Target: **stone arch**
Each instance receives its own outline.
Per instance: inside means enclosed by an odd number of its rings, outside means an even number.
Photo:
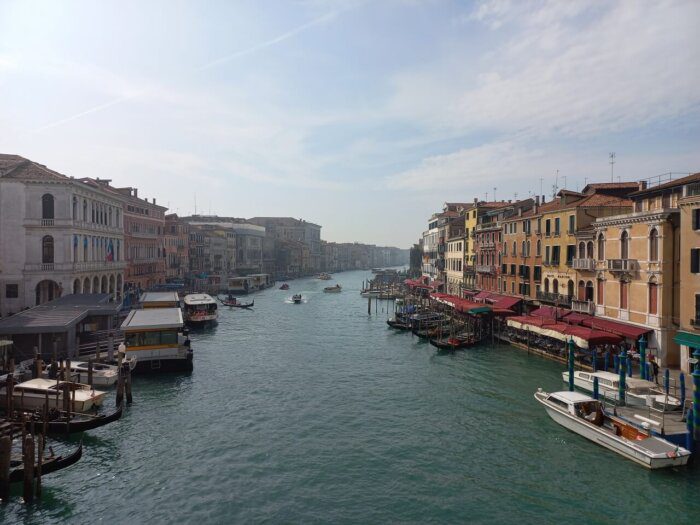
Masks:
[[[59,284],[52,280],[46,279],[39,282],[35,287],[36,305],[43,304],[59,297],[61,294]]]
[[[574,295],[574,281],[570,279],[569,279],[567,283],[567,296],[569,297],[573,297]]]
[[[109,277],[109,288],[108,292],[113,295],[115,294],[115,277],[112,273]]]
[[[54,212],[55,204],[53,195],[49,193],[42,195],[42,219],[54,219],[55,217]]]
[[[73,292],[74,294],[78,294],[81,293],[81,284],[80,279],[75,279],[73,283]]]
[[[92,282],[92,293],[99,293],[100,287],[100,281],[98,276],[94,276]]]
[[[90,293],[91,291],[90,284],[90,280],[87,276],[83,281],[82,293]]]
[[[101,276],[101,280],[100,293],[108,293],[108,280],[106,275]]]

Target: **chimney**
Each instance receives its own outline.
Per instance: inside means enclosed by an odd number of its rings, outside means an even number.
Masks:
[[[475,197],[473,200],[474,201],[474,205],[477,205],[478,203],[478,198]]]
[[[138,190],[137,188],[133,188],[133,196],[137,198],[138,198]]]
[[[645,181],[639,181],[638,186],[639,184],[639,191],[647,189],[647,182]]]
[[[537,207],[540,203],[540,196],[538,195],[536,196],[535,197],[535,205],[537,205]]]
[[[152,198],[152,202],[155,206],[156,202],[156,198]]]
[[[518,207],[518,216],[521,217],[522,215],[523,210],[522,207]]]
[[[541,203],[544,204],[545,202],[545,195],[542,195],[541,199]]]

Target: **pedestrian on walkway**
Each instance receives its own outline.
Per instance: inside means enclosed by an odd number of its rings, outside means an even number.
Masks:
[[[654,355],[653,354],[649,356],[649,361],[651,364],[652,374],[652,378],[649,379],[652,380],[657,384],[658,384],[658,375],[659,367]]]

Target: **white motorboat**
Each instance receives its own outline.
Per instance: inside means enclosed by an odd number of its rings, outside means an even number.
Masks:
[[[335,286],[331,286],[323,288],[324,293],[339,293],[343,290],[340,284],[336,284]]]
[[[631,377],[625,377],[625,403],[630,406],[645,406],[667,410],[675,410],[680,409],[681,404],[680,400],[672,396],[668,396],[653,382]],[[596,372],[574,371],[574,385],[583,390],[593,393],[593,383],[594,377],[598,377],[599,393],[608,400],[619,401],[619,375],[612,372],[600,371]],[[562,376],[563,382],[568,383],[569,377],[568,371],[563,371]]]
[[[292,300],[294,304],[301,304],[303,299],[302,295],[300,294],[295,294],[292,296]]]
[[[380,290],[376,289],[367,289],[362,291],[361,291],[360,295],[365,298],[372,297],[377,297],[382,293]]]
[[[635,426],[605,412],[600,402],[589,396],[576,392],[563,391],[551,393],[538,389],[534,396],[545,408],[549,416],[555,421],[566,428],[647,468],[654,469],[686,465],[691,453],[684,448],[652,435],[650,431],[640,430]]]
[[[93,363],[93,367],[92,380],[93,386],[104,386],[108,387],[116,384],[118,377],[118,367],[112,365],[100,363]],[[76,361],[78,362],[70,361],[70,371],[71,377],[80,383],[89,384],[88,362]],[[42,377],[48,378],[49,374],[48,368],[42,372]],[[65,364],[61,361],[60,366]]]
[[[218,317],[217,303],[209,294],[190,294],[185,296],[183,300],[184,306],[184,319],[187,324],[194,325],[203,325],[201,324],[216,322]]]
[[[70,391],[70,403],[71,411],[85,412],[102,405],[106,392],[96,390],[85,384],[40,378],[36,378],[13,386],[13,402],[15,407],[30,410],[42,409],[48,401],[48,409],[54,408],[62,410],[64,406],[63,397],[66,383]],[[6,395],[6,386],[0,389],[0,399],[4,399]]]

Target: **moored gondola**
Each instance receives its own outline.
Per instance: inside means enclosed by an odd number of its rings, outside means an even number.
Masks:
[[[56,419],[46,422],[47,433],[54,435],[63,435],[87,431],[103,426],[120,419],[123,413],[123,404],[120,403],[118,407],[110,414],[93,415],[88,414],[74,413],[69,419],[64,412]],[[28,431],[33,423],[41,428],[42,422],[40,417],[27,421],[26,426]]]
[[[78,462],[82,458],[83,445],[82,439],[77,449],[67,456],[50,456],[42,459],[41,470],[41,476],[66,468]],[[21,462],[12,462],[16,467],[10,469],[10,482],[21,482],[24,478],[24,469]],[[36,477],[39,469],[35,468],[34,471]]]
[[[431,339],[429,344],[441,350],[453,350],[467,348],[477,343],[472,336],[456,336],[458,337],[439,338]]]

